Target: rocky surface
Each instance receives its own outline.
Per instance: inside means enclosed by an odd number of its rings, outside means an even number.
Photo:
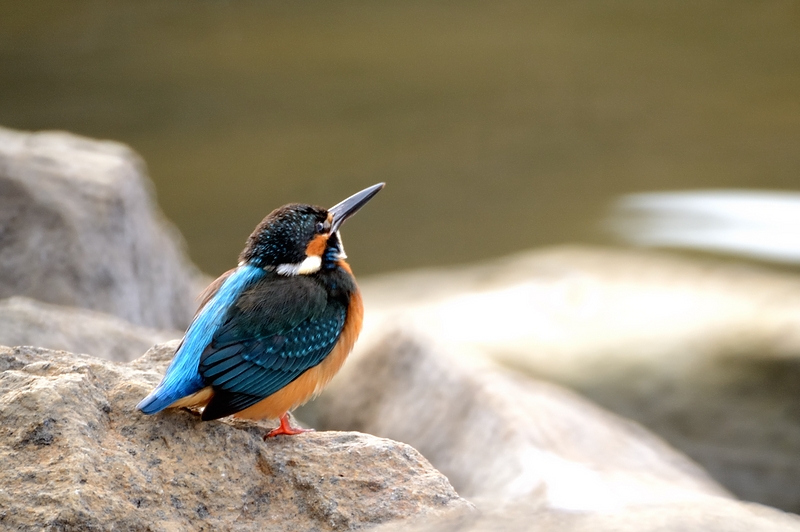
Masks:
[[[415,450],[403,444],[363,434],[349,433],[314,433],[261,441],[268,425],[228,421],[200,422],[198,416],[186,411],[169,412],[148,418],[134,411],[135,404],[156,384],[177,343],[158,347],[128,366],[84,356],[35,348],[0,348],[0,462],[0,528],[19,530],[257,530],[306,531],[351,530],[409,517],[471,510],[471,505],[458,496],[448,482]]]
[[[0,128],[0,298],[20,295],[55,304],[78,307],[109,313],[139,325],[160,328],[185,328],[195,311],[199,274],[186,256],[180,236],[155,207],[151,187],[142,160],[128,148],[118,143],[92,140],[61,132],[24,133]]]
[[[435,467],[445,473],[461,495],[485,506],[516,499],[525,499],[533,506],[575,511],[612,510],[635,504],[687,501],[728,495],[697,466],[638,425],[601,409],[573,393],[558,386],[512,374],[484,362],[463,349],[453,351],[413,331],[388,332],[384,339],[351,361],[314,407],[319,428],[363,431],[408,443],[418,449]]]
[[[141,327],[107,314],[70,307],[48,304],[20,296],[0,300],[0,345],[19,346],[35,346],[86,354],[114,361],[127,362],[139,357],[155,344],[182,337],[183,332],[176,330],[161,330]]]
[[[800,513],[800,373],[800,275],[735,263],[685,258],[666,253],[563,247],[527,253],[475,266],[391,275],[361,282],[367,308],[364,341],[369,342],[399,323],[409,325],[455,350],[474,350],[528,374],[567,385],[614,412],[641,422],[705,467],[713,476],[739,497]]]
[[[716,498],[701,501],[681,502],[635,506],[609,512],[565,512],[532,508],[526,504],[518,504],[488,511],[478,516],[466,515],[429,519],[411,524],[390,524],[378,527],[375,532],[594,532],[800,532],[800,517],[760,505]]]

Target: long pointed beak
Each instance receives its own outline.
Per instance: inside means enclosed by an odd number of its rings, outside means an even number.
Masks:
[[[386,183],[378,183],[359,192],[353,195],[327,210],[332,217],[331,233],[336,232],[346,219],[353,215],[384,187]]]

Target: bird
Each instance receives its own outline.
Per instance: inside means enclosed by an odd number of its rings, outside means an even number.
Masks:
[[[159,385],[136,406],[139,411],[150,416],[167,408],[202,408],[201,419],[205,421],[230,416],[248,420],[277,419],[281,424],[263,437],[298,434],[310,430],[291,426],[288,413],[320,393],[342,366],[360,334],[363,317],[363,303],[355,278],[347,262],[340,232],[341,226],[384,187],[386,183],[378,183],[351,196],[329,209],[307,204],[288,204],[273,210],[250,234],[237,266],[213,281],[200,296],[200,305]]]

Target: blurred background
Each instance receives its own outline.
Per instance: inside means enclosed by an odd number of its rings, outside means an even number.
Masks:
[[[466,262],[537,246],[565,242],[609,242],[622,233],[604,222],[618,199],[629,193],[687,189],[796,190],[800,185],[800,10],[797,2],[705,1],[649,2],[621,1],[371,2],[189,1],[167,0],[127,2],[42,0],[26,2],[0,1],[0,125],[25,130],[59,129],[128,143],[142,155],[156,184],[159,204],[184,234],[192,257],[204,271],[215,275],[232,266],[250,230],[274,207],[292,201],[331,205],[367,185],[386,180],[388,189],[346,227],[345,241],[354,266],[360,274]]]

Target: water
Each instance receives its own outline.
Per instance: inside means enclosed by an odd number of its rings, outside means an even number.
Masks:
[[[622,239],[641,246],[704,250],[748,257],[785,265],[800,265],[800,193],[727,190],[718,189],[710,191],[701,191],[631,194],[620,199],[608,221],[608,228]]]
[[[292,200],[331,205],[367,185],[386,180],[387,188],[344,227],[344,241],[358,273],[465,262],[546,244],[607,241],[600,224],[614,198],[630,192],[715,188],[799,190],[800,186],[800,6],[791,2],[525,2],[362,2],[134,1],[0,1],[0,125],[22,129],[62,129],[128,143],[144,156],[157,187],[159,204],[185,235],[193,259],[212,275],[232,267],[248,233],[270,209]]]

